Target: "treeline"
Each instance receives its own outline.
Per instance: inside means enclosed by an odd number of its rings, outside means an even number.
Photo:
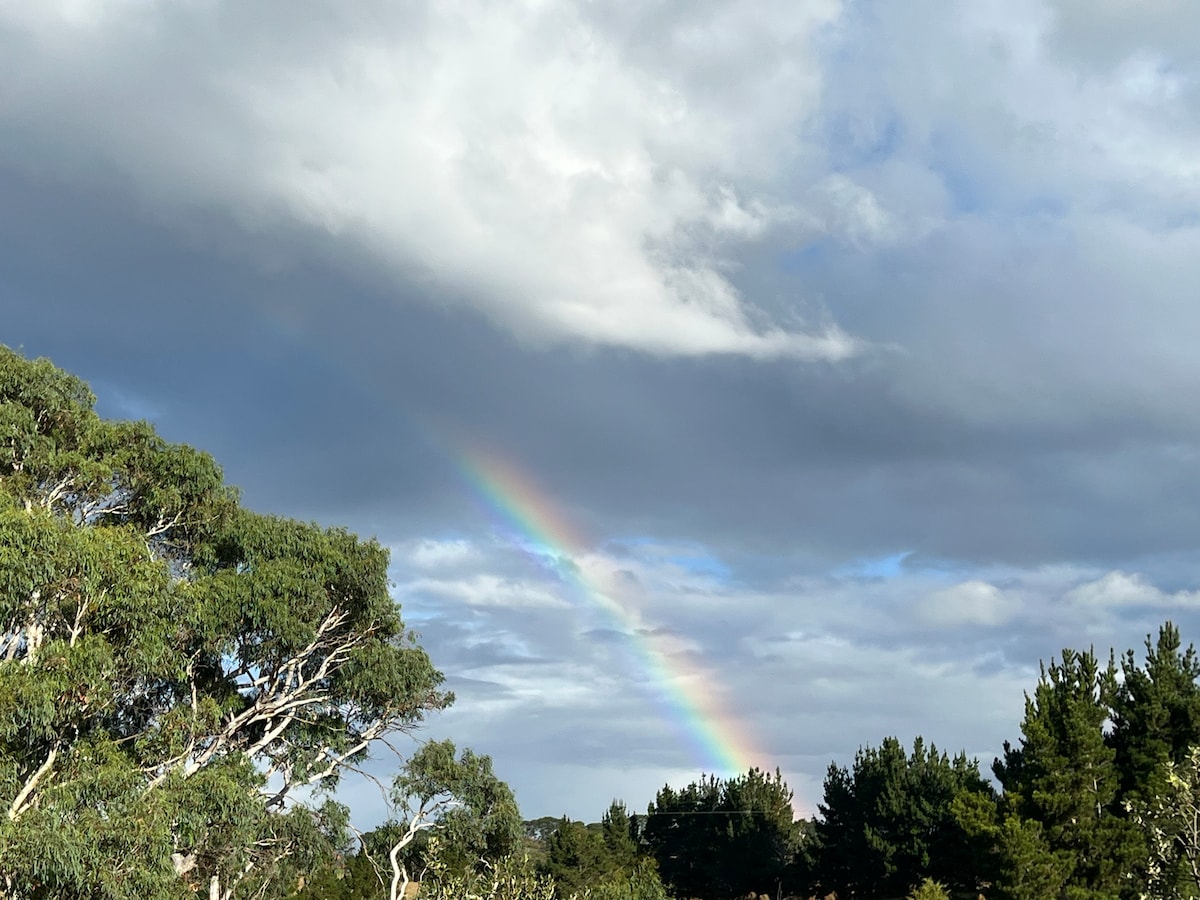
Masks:
[[[729,871],[760,873],[755,880],[734,881],[700,871],[713,857],[705,852],[662,851],[662,844],[648,839],[646,849],[657,856],[668,883],[689,897],[725,898],[752,891],[776,895],[899,898],[930,881],[942,885],[949,895],[1017,900],[1199,897],[1200,889],[1200,686],[1200,663],[1192,646],[1183,649],[1179,630],[1168,621],[1146,645],[1142,661],[1131,651],[1102,663],[1092,651],[1065,650],[1047,665],[1026,701],[1020,739],[1006,745],[992,766],[994,786],[965,755],[951,757],[917,738],[909,752],[894,737],[860,750],[850,766],[830,765],[817,818],[788,827],[783,816],[762,815],[762,823],[774,822],[775,843],[739,844],[733,829],[720,833],[737,861]],[[651,807],[649,824],[677,795],[666,788]],[[681,821],[676,827],[694,836],[701,828]],[[746,859],[757,850],[756,864]]]
[[[893,737],[859,750],[851,764],[829,766],[817,817],[795,819],[792,792],[780,776],[755,770],[730,780],[707,776],[682,788],[662,787],[644,814],[631,814],[616,800],[596,824],[546,818],[523,823],[521,841],[510,841],[501,859],[444,851],[475,871],[506,865],[526,872],[518,892],[489,897],[696,898],[718,900],[747,897],[927,898],[987,898],[991,900],[1099,900],[1200,897],[1200,665],[1193,647],[1183,648],[1179,630],[1168,621],[1139,658],[1131,651],[1102,663],[1093,651],[1067,650],[1042,668],[1038,682],[1028,694],[1018,741],[1005,744],[987,779],[976,760],[946,754],[917,737],[909,748]],[[444,866],[432,872],[431,889],[452,873]]]

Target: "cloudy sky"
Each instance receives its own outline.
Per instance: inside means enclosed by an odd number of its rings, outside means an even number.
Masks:
[[[991,759],[1012,738],[1040,661],[1064,647],[1134,648],[1167,617],[1200,640],[1200,303],[1200,5],[1178,0],[526,2],[371,0],[0,0],[0,341],[52,359],[90,381],[107,416],[148,418],[168,437],[211,450],[254,508],[353,528],[392,547],[395,595],[459,699],[425,731],[490,753],[529,817],[564,813],[594,821],[614,796],[642,809],[657,788],[730,763],[779,767],[811,813],[826,766],[892,734]],[[380,809],[369,785],[348,791],[366,822]]]

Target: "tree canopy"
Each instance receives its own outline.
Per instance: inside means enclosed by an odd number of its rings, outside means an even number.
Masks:
[[[792,806],[793,794],[777,770],[773,776],[754,768],[746,774],[727,780],[708,775],[680,790],[665,785],[649,807],[643,837],[660,870],[664,881],[681,896],[720,899],[755,893],[776,893],[788,870],[798,838]]]
[[[406,629],[387,590],[387,551],[347,532],[248,511],[209,455],[162,439],[145,423],[102,420],[85,383],[49,364],[0,347],[0,760],[0,883],[12,897],[180,898],[201,887],[218,896],[284,887],[307,863],[331,852],[345,827],[345,811],[329,804],[293,802],[299,787],[328,788],[388,733],[414,728],[426,713],[449,704],[440,674]]]
[[[889,737],[877,748],[861,748],[850,768],[831,764],[824,785],[824,800],[815,833],[821,850],[816,875],[823,890],[837,892],[839,896],[902,896],[926,880],[942,881],[960,890],[975,890],[980,880],[976,850],[952,812],[955,799],[970,793],[990,802],[993,792],[979,772],[977,762],[960,754],[953,759],[917,737],[910,755],[895,737]]]

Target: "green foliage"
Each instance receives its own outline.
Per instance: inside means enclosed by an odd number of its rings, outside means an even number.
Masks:
[[[653,862],[647,859],[636,860],[628,871],[603,877],[596,876],[585,884],[570,886],[556,882],[549,874],[539,871],[524,855],[512,854],[485,861],[479,866],[464,869],[444,862],[440,840],[434,838],[429,845],[427,867],[422,874],[418,896],[423,900],[670,900],[658,878]],[[374,891],[357,892],[366,881],[353,872],[356,857],[348,861],[342,881],[329,879],[298,895],[316,900],[357,900],[387,896],[376,877]]]
[[[427,743],[408,761],[395,779],[392,800],[404,813],[404,821],[383,826],[379,834],[388,836],[382,852],[377,854],[384,869],[388,851],[412,828],[413,840],[405,849],[404,860],[410,872],[420,872],[428,866],[429,836],[435,834],[438,848],[438,864],[444,870],[461,871],[491,863],[516,853],[522,838],[520,813],[510,787],[495,775],[490,758],[465,748],[457,758],[455,745],[449,740]]]
[[[589,885],[610,878],[617,870],[616,862],[610,857],[603,833],[590,829],[584,823],[563,818],[546,843],[547,856],[543,871],[566,893],[579,892]]]
[[[1005,744],[1003,760],[997,759],[993,770],[1004,789],[999,822],[1001,870],[998,886],[1001,898],[1034,898],[1031,886],[1023,885],[1033,873],[1041,873],[1035,890],[1045,891],[1063,878],[1053,894],[1040,893],[1040,897],[1061,895],[1076,898],[1115,898],[1120,894],[1137,854],[1139,839],[1123,818],[1115,814],[1118,780],[1114,750],[1105,742],[1104,725],[1110,713],[1106,702],[1115,688],[1114,663],[1102,670],[1092,652],[1081,653],[1064,649],[1061,662],[1044,667],[1033,697],[1027,696],[1020,747]]]
[[[658,792],[655,802],[650,806],[642,838],[658,865],[663,881],[679,896],[718,899],[744,896],[750,892],[775,894],[789,873],[797,838],[792,807],[793,795],[777,770],[773,777],[753,768],[748,774],[727,781],[709,775],[679,791],[667,786]]]
[[[1191,645],[1183,652],[1179,629],[1167,621],[1161,628],[1154,644],[1148,635],[1145,642],[1146,660],[1144,667],[1137,666],[1132,649],[1121,658],[1122,677],[1111,696],[1112,733],[1110,739],[1118,772],[1119,792],[1124,801],[1155,795],[1162,787],[1167,764],[1183,762],[1190,748],[1200,743],[1200,659]]]
[[[1193,747],[1179,764],[1168,760],[1154,779],[1161,787],[1150,800],[1138,799],[1125,801],[1132,823],[1147,836],[1149,847],[1143,896],[1166,900],[1189,900],[1200,896],[1200,763],[1200,747]]]
[[[1137,666],[1133,651],[1127,651],[1120,663],[1122,677],[1112,694],[1110,715],[1113,726],[1108,741],[1113,750],[1118,774],[1119,812],[1137,807],[1146,814],[1164,799],[1174,796],[1174,788],[1166,779],[1173,766],[1185,764],[1190,748],[1200,743],[1200,686],[1195,682],[1200,675],[1200,659],[1191,645],[1183,651],[1179,630],[1168,621],[1160,629],[1156,643],[1146,636],[1144,666]],[[1156,846],[1153,829],[1140,828],[1147,840],[1132,868],[1135,882],[1142,890],[1160,890],[1164,881],[1150,869],[1161,867],[1160,847]]]
[[[436,857],[432,860],[429,872],[421,883],[420,900],[564,900],[563,895],[558,893],[552,880],[536,872],[526,859],[515,856],[507,856],[476,869],[456,871],[442,866]]]
[[[636,861],[637,847],[634,837],[634,825],[623,802],[614,800],[601,820],[601,833],[607,854],[615,870],[624,872],[632,869]]]
[[[44,360],[29,361],[0,346],[0,803],[0,891],[15,897],[168,898],[210,889],[274,896],[344,843],[345,811],[333,805],[287,804],[297,787],[331,787],[341,770],[390,731],[410,729],[452,699],[438,689],[442,678],[404,628],[387,590],[387,551],[348,533],[246,511],[208,455],[161,439],[148,424],[101,420],[86,385]]]
[[[635,825],[623,802],[614,800],[604,814],[600,823],[589,825],[563,818],[555,821],[552,830],[547,831],[548,823],[541,820],[526,825],[545,835],[538,870],[554,881],[560,897],[574,896],[608,900],[660,900],[666,896],[654,860],[640,855],[635,835]]]
[[[368,857],[360,852],[349,855],[339,855],[313,871],[297,883],[297,889],[289,896],[306,900],[381,900],[385,895],[385,879]]]
[[[907,895],[906,900],[951,900],[950,895],[945,885],[930,878],[926,878]]]
[[[521,852],[530,859],[536,867],[544,867],[547,856],[546,844],[550,836],[557,828],[561,821],[561,817],[545,816],[537,819],[524,821],[522,825],[522,833]]]
[[[974,890],[981,879],[978,850],[954,813],[954,802],[991,803],[992,791],[979,773],[977,762],[961,754],[953,759],[917,738],[909,755],[896,738],[886,738],[879,748],[860,749],[851,769],[831,764],[824,786],[824,801],[815,831],[821,849],[816,868],[820,888],[844,896],[899,896],[923,878],[934,877],[962,890]]]
[[[610,875],[607,879],[585,886],[577,896],[578,900],[670,900],[659,876],[655,863],[650,858],[641,858],[633,863],[629,868]]]

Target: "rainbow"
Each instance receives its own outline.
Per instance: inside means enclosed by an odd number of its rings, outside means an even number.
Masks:
[[[756,767],[767,772],[772,757],[754,744],[751,731],[727,709],[725,691],[704,671],[643,622],[638,611],[598,585],[592,584],[572,561],[590,551],[591,545],[554,504],[529,478],[496,455],[478,448],[445,422],[426,419],[397,405],[393,396],[372,379],[361,374],[354,381],[375,400],[401,414],[416,434],[434,450],[450,459],[468,490],[531,545],[522,545],[544,559],[553,560],[560,575],[575,585],[579,595],[615,624],[643,672],[657,688],[664,714],[692,746],[697,763],[709,774],[732,777]],[[298,343],[294,330],[282,324],[278,315],[263,320],[286,341]],[[319,344],[305,348],[324,357]]]
[[[727,777],[743,774],[753,767],[769,769],[767,755],[751,743],[749,730],[725,707],[724,692],[705,672],[668,646],[663,636],[644,625],[638,611],[589,579],[572,560],[590,551],[589,543],[532,480],[497,456],[454,442],[458,449],[458,467],[465,481],[481,499],[528,543],[522,546],[543,557],[555,560],[560,574],[576,585],[577,593],[614,623],[659,691],[664,711],[691,744],[704,771]]]

